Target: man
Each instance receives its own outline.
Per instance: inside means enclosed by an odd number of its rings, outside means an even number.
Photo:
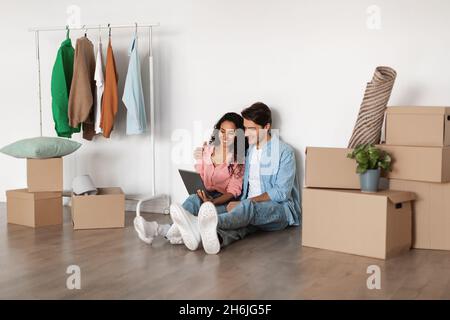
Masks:
[[[184,242],[190,250],[196,250],[201,240],[204,250],[209,254],[217,254],[221,247],[243,238],[247,235],[258,230],[267,231],[275,231],[284,229],[289,226],[299,226],[301,213],[299,190],[296,174],[296,163],[293,149],[285,143],[271,130],[272,123],[271,110],[264,104],[259,101],[241,112],[244,119],[245,135],[250,146],[246,158],[243,191],[240,201],[230,202],[227,208],[228,212],[218,214],[214,205],[210,202],[203,202],[198,215],[198,221],[180,206],[175,204],[171,206],[171,215],[174,222],[178,227]]]

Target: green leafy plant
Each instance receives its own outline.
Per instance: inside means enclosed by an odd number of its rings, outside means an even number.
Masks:
[[[383,170],[387,171],[391,171],[391,158],[389,154],[385,152],[371,144],[359,144],[353,151],[347,155],[347,157],[356,160],[357,164],[356,172],[360,174],[364,173],[368,170],[381,168]]]

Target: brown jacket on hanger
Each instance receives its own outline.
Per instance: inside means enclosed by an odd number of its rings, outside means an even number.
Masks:
[[[77,39],[75,52],[73,77],[70,91],[68,107],[69,125],[75,128],[81,123],[83,124],[83,139],[92,140],[94,133],[94,118],[93,107],[95,91],[95,82],[94,78],[95,68],[95,57],[93,43],[86,37],[82,37]]]
[[[109,43],[108,45],[106,63],[105,82],[103,96],[102,100],[101,117],[100,127],[102,128],[102,132],[104,137],[109,138],[112,130],[113,130],[115,116],[118,110],[118,86],[117,84],[118,80],[114,56],[111,44],[111,39],[109,39]]]

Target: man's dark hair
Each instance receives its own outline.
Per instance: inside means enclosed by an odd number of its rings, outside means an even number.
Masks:
[[[241,112],[242,115],[244,119],[250,120],[263,127],[267,124],[272,124],[272,120],[271,111],[269,107],[265,104],[261,102],[256,102],[249,107],[245,109]]]

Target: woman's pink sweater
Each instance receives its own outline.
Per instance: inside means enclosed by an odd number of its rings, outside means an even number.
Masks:
[[[231,174],[229,168],[229,166],[232,155],[229,156],[227,163],[215,165],[214,164],[211,158],[214,149],[213,145],[204,146],[202,158],[197,160],[195,167],[196,170],[200,175],[208,191],[215,190],[223,194],[226,193],[231,193],[236,198],[242,193],[242,189],[244,165],[232,163]]]

